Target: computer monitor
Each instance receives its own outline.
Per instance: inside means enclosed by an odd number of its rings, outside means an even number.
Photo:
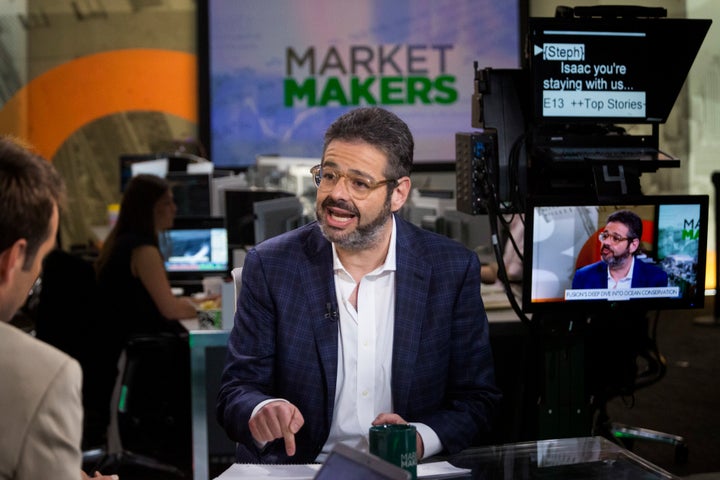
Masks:
[[[211,215],[211,182],[212,174],[204,173],[168,172],[166,178],[169,182],[171,186],[175,203],[177,207],[177,211],[176,215],[180,217],[192,216],[207,217]]]
[[[321,157],[299,157],[275,155],[258,155],[255,160],[255,166],[259,169],[267,171],[271,170],[275,170],[283,172],[287,172],[290,168],[299,166],[307,169],[309,175],[309,169],[316,165],[321,163]]]
[[[599,123],[618,124],[656,124],[665,123],[712,21],[704,19],[650,18],[528,18],[527,49],[531,78],[530,92],[534,92],[533,105],[535,124]]]
[[[327,0],[277,3],[264,0],[244,0],[242,9],[236,7],[236,1],[197,1],[198,26],[199,139],[217,166],[246,167],[254,164],[258,155],[269,154],[316,157],[321,156],[323,132],[340,115],[355,107],[371,104],[389,108],[407,121],[415,139],[415,162],[454,162],[453,133],[468,127],[470,116],[473,77],[467,74],[473,60],[499,68],[511,68],[520,66],[522,34],[528,9],[528,1],[455,0],[447,4],[433,0],[340,2]],[[318,21],[313,12],[333,21]]]
[[[438,217],[435,224],[437,231],[461,243],[471,249],[476,249],[479,247],[485,247],[489,249],[492,245],[490,224],[488,215],[472,215],[455,210],[446,210],[442,216]]]
[[[119,187],[120,193],[123,193],[131,177],[139,173],[151,173],[164,178],[168,172],[187,172],[189,164],[202,164],[209,163],[206,159],[187,153],[178,153],[154,152],[156,153],[122,154],[119,157]]]
[[[647,310],[702,308],[704,304],[704,297],[708,219],[708,195],[662,195],[629,197],[599,200],[593,199],[534,197],[528,199],[525,221],[523,291],[522,306],[524,312],[531,313],[549,311],[556,313],[589,312],[601,306],[641,308]],[[640,239],[641,260],[667,275],[667,285],[645,288],[607,289],[607,266],[600,266],[596,288],[572,288],[577,269],[601,261],[599,235],[604,231],[609,214],[624,209],[635,212],[642,220],[642,235]],[[632,275],[639,275],[637,267]]]
[[[247,173],[253,177],[253,187],[277,189],[293,192],[296,196],[302,196],[307,193],[309,185],[314,190],[310,169],[321,162],[320,157],[294,157],[274,155],[261,155],[256,158],[255,164]]]
[[[289,196],[254,202],[253,206],[254,220],[254,233],[255,245],[265,240],[298,227],[304,223],[303,206],[299,198],[294,196]]]
[[[161,237],[161,247],[165,260],[165,268],[171,283],[176,284],[187,282],[195,284],[202,281],[203,276],[228,276],[230,267],[229,259],[228,234],[224,219],[220,217],[177,217],[172,228],[165,231]]]
[[[151,160],[133,163],[130,167],[132,177],[133,176],[144,174],[149,174],[164,177],[168,171],[168,160],[164,158],[163,159]]]
[[[310,197],[315,198],[316,188],[312,174],[310,172],[311,167],[304,165],[293,165],[287,168],[286,180],[284,189],[293,192],[300,197]],[[321,163],[319,160],[317,164]]]
[[[120,155],[118,160],[119,172],[119,189],[120,193],[124,193],[127,184],[134,175],[138,173],[153,173],[164,178],[169,170],[169,162],[166,155],[159,153],[149,153],[147,154],[124,154]]]
[[[280,190],[261,189],[247,188],[248,189],[228,190],[224,190],[225,208],[225,216],[228,233],[229,244],[231,247],[240,248],[255,244],[255,216],[253,208],[255,202],[285,197],[295,197],[292,193]]]
[[[250,187],[245,173],[226,175],[219,177],[215,177],[212,179],[211,190],[211,216],[225,216],[225,190],[244,190]]]

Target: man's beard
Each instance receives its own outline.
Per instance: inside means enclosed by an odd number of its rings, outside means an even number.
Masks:
[[[360,225],[361,216],[355,206],[346,202],[336,202],[327,197],[319,208],[316,209],[316,215],[323,234],[330,242],[335,243],[337,247],[345,250],[358,251],[369,249],[377,245],[381,240],[384,226],[392,214],[390,202],[390,197],[387,198],[380,213],[369,223],[364,225]],[[325,222],[324,209],[333,206],[346,210],[354,214],[358,222],[358,226],[353,231],[347,232],[341,232],[327,226]]]
[[[611,268],[619,267],[623,265],[627,259],[631,257],[631,252],[627,248],[622,254],[618,255],[614,254],[608,255],[603,255],[601,251],[602,260]]]

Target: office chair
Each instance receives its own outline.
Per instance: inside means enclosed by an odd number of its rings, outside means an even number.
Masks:
[[[684,437],[675,434],[614,422],[609,417],[607,410],[607,402],[616,397],[631,398],[638,389],[649,387],[663,379],[667,370],[666,360],[658,348],[656,334],[659,312],[652,320],[648,318],[647,312],[631,312],[627,315],[622,312],[613,318],[596,318],[595,323],[604,322],[605,327],[592,332],[593,338],[591,342],[597,350],[588,352],[588,358],[597,355],[602,364],[596,363],[590,367],[589,378],[598,378],[594,391],[596,414],[593,426],[594,434],[602,435],[629,450],[633,448],[635,441],[641,440],[674,446],[675,463],[682,464],[688,460],[689,449]]]
[[[106,447],[86,450],[83,457],[83,469],[87,472],[99,471],[105,474],[117,473],[124,478],[146,478],[174,480],[189,478],[191,454],[189,396],[189,359],[185,352],[188,347],[185,339],[171,335],[159,335],[136,336],[129,340],[122,352],[112,405],[113,424],[110,429],[109,439]]]
[[[97,294],[95,276],[92,260],[81,255],[66,252],[58,248],[48,254],[44,260],[38,295],[35,317],[35,337],[56,347],[76,359],[80,364],[83,371],[83,399],[84,415],[83,448],[92,449],[105,444],[107,427],[110,420],[110,405],[109,401],[114,383],[115,362],[101,351],[102,340],[95,338],[92,332],[99,319],[98,312],[102,311],[97,303]]]
[[[96,471],[108,474],[127,471],[142,472],[158,479],[173,479],[186,477],[182,470],[160,457],[139,454],[123,449],[122,442],[112,436],[111,422],[119,413],[118,405],[112,401],[114,387],[122,378],[125,391],[135,391],[132,372],[138,369],[133,344],[126,346],[123,358],[130,358],[128,362],[118,362],[115,353],[110,352],[108,337],[114,333],[105,329],[101,314],[102,308],[98,303],[94,268],[90,258],[58,249],[49,253],[44,261],[35,314],[35,336],[70,355],[79,362],[83,371],[83,402],[84,414],[83,437],[83,469],[91,474]],[[189,366],[179,363],[173,367],[187,373]],[[181,460],[186,461],[190,458],[189,454]],[[189,407],[186,418],[189,424]],[[189,401],[189,393],[184,397]]]
[[[231,270],[231,276],[233,280],[234,286],[234,299],[233,312],[235,311],[237,304],[237,299],[239,295],[242,283],[242,267],[236,267]]]

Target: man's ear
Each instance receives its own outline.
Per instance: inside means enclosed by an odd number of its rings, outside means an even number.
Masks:
[[[410,194],[411,188],[411,181],[409,177],[403,177],[398,180],[398,184],[393,190],[391,198],[391,211],[395,212],[399,210],[404,205],[408,198]]]
[[[0,284],[7,283],[12,276],[23,267],[27,245],[27,240],[23,238],[17,240],[7,249],[0,253]]]
[[[633,254],[639,249],[640,245],[640,239],[636,238],[634,238],[631,243],[630,246],[630,252]]]

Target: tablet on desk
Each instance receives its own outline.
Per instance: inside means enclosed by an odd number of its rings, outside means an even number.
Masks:
[[[338,479],[349,480],[410,480],[409,472],[378,457],[352,448],[339,442],[333,449],[325,460],[313,480],[334,480]]]

